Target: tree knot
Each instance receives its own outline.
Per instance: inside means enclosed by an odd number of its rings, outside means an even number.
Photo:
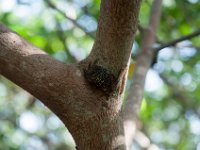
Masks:
[[[91,64],[89,64],[87,69],[84,69],[84,75],[87,81],[91,84],[95,86],[102,91],[109,95],[110,95],[110,93],[114,92],[117,84],[117,77],[110,71],[102,66],[98,65],[95,63]]]

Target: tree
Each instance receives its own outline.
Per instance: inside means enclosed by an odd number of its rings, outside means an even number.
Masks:
[[[86,59],[76,64],[68,65],[62,63],[52,58],[42,51],[27,42],[19,36],[8,29],[1,24],[1,74],[20,86],[42,101],[47,106],[62,120],[74,138],[79,149],[115,149],[121,147],[120,150],[125,148],[123,137],[123,129],[121,120],[119,115],[121,106],[121,97],[124,90],[124,83],[126,79],[127,65],[130,55],[134,34],[137,28],[137,24],[139,8],[139,1],[101,1],[101,12],[96,39],[91,53]],[[84,79],[84,70],[88,76],[87,80],[95,80],[91,82],[97,86],[96,90]],[[109,84],[104,85],[104,82],[109,82]],[[102,76],[95,75],[96,72]]]
[[[7,78],[23,88],[42,101],[47,106],[61,119],[72,135],[75,140],[78,149],[125,149],[125,143],[123,129],[123,121],[124,123],[127,149],[131,148],[132,143],[135,133],[134,127],[138,117],[139,108],[142,99],[144,83],[147,72],[150,68],[152,63],[156,58],[158,51],[167,46],[175,45],[177,40],[163,45],[155,49],[151,50],[152,45],[157,41],[155,34],[160,18],[161,0],[155,0],[152,5],[148,28],[139,28],[143,33],[141,51],[136,60],[136,66],[132,84],[127,99],[122,110],[121,108],[129,61],[135,33],[137,29],[139,8],[140,8],[140,1],[136,0],[135,1],[121,0],[110,1],[102,0],[99,23],[94,44],[91,52],[87,58],[79,62],[72,64],[65,64],[54,59],[44,52],[30,44],[18,35],[8,29],[2,24],[0,28],[1,32],[0,39],[0,73]],[[199,35],[199,31],[195,33],[184,39],[187,39]],[[70,20],[82,30],[85,30],[72,19]],[[55,9],[57,8],[50,2],[48,2],[49,6]],[[93,34],[87,33],[89,36],[93,37]],[[179,39],[178,42],[183,40]]]

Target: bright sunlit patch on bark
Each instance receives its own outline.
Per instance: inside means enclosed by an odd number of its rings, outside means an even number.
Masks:
[[[7,41],[12,41],[16,44],[18,44],[22,42],[22,41],[19,37],[19,36],[14,33],[4,33],[7,39],[10,39]]]

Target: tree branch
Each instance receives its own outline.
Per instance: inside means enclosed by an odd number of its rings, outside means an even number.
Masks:
[[[69,80],[72,78],[72,74],[73,66],[68,66],[54,59],[48,55],[44,52],[27,42],[22,38],[15,33],[6,28],[4,25],[0,24],[0,73],[6,77],[35,96],[39,99],[45,104],[56,112],[55,109],[60,108],[61,102],[58,97],[55,93],[59,93],[57,88],[60,86],[64,86],[64,90],[68,86],[73,82]],[[63,85],[59,85],[55,84],[59,79],[63,79]],[[66,74],[64,75],[60,75],[63,70]],[[52,101],[51,103],[48,101]]]
[[[142,43],[141,52],[137,58],[135,72],[133,78],[133,82],[130,89],[129,94],[123,108],[125,133],[126,137],[127,147],[128,150],[131,149],[132,142],[135,134],[135,129],[133,128],[135,125],[135,120],[137,119],[139,110],[143,95],[144,87],[145,80],[148,69],[149,70],[153,56],[152,51],[150,51],[151,47],[154,43],[156,39],[155,37],[156,29],[159,23],[161,11],[161,8],[162,0],[154,0],[151,10],[149,23],[149,27],[147,28],[143,37]],[[127,134],[128,135],[130,136],[128,138]]]
[[[0,27],[0,73],[38,98],[52,110],[64,123],[72,134],[79,149],[85,149],[89,150],[98,149],[104,149],[108,150],[115,149],[125,149],[122,123],[120,113],[122,92],[115,95],[115,93],[106,94],[97,88],[88,83],[83,76],[83,71],[88,70],[88,65],[92,62],[98,61],[97,63],[103,67],[104,74],[108,72],[104,68],[108,69],[108,70],[117,77],[120,71],[126,67],[129,59],[136,29],[140,4],[140,0],[136,0],[132,1],[128,0],[101,0],[101,11],[99,24],[97,33],[97,37],[90,56],[80,63],[71,65],[64,64],[52,58],[42,51],[27,42],[19,36],[12,32],[2,25]],[[126,79],[126,71],[121,79],[120,86],[124,87],[124,83]]]
[[[77,27],[83,31],[85,34],[86,32],[86,36],[87,35],[93,39],[95,39],[95,36],[91,33],[87,31],[88,30],[84,28],[84,27],[77,23],[77,21],[73,19],[68,16],[54,5],[50,0],[46,0],[45,2],[53,9],[60,13],[61,15],[70,21]]]
[[[0,73],[7,78],[15,83],[19,86],[26,90],[39,99],[47,106],[63,121],[70,131],[74,131],[74,128],[80,124],[78,124],[86,115],[88,119],[102,108],[98,105],[102,103],[99,101],[91,101],[95,99],[98,99],[101,93],[92,91],[90,86],[86,83],[81,71],[78,65],[67,65],[54,59],[48,55],[44,52],[27,42],[22,38],[15,33],[6,28],[4,25],[0,24]]]
[[[88,62],[93,62],[98,59],[98,64],[109,70],[116,76],[119,74],[120,70],[126,68],[129,59],[132,46],[134,38],[134,35],[137,29],[138,19],[138,14],[140,6],[140,0],[136,0],[132,1],[128,0],[113,0],[109,1],[105,0],[102,0],[101,5],[100,16],[99,23],[96,36],[96,39],[92,49],[92,51],[87,59]]]
[[[101,147],[108,149],[112,147],[119,146],[118,144],[124,143],[121,137],[117,138],[122,128],[119,128],[118,111],[120,110],[113,106],[118,106],[121,102],[117,99],[111,100],[113,105],[108,106],[104,103],[108,100],[99,90],[94,90],[85,80],[80,66],[75,64],[73,65],[67,65],[54,59],[39,49],[35,47],[16,34],[5,27],[4,25],[0,24],[0,73],[4,76],[29,92],[39,99],[59,117],[70,131],[80,149],[101,149]],[[105,141],[102,137],[107,135],[108,140]]]
[[[200,35],[200,30],[198,30],[194,32],[185,36],[179,38],[175,40],[174,40],[162,45],[159,47],[153,50],[157,52],[158,51],[162,50],[164,48],[168,47],[173,46],[180,42],[194,38],[199,35]]]

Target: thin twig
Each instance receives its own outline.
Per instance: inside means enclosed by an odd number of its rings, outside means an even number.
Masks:
[[[200,35],[200,30],[198,30],[190,34],[177,39],[169,42],[165,44],[164,44],[159,47],[153,50],[158,51],[162,50],[162,49],[167,47],[176,45],[176,44],[185,40],[188,40],[197,36]]]
[[[46,0],[45,2],[53,9],[60,13],[61,15],[69,20],[77,27],[87,34],[87,35],[93,39],[95,39],[95,36],[89,32],[88,32],[86,28],[85,28],[79,24],[78,24],[76,20],[73,19],[68,16],[62,11],[55,6],[50,0]]]
[[[165,44],[162,44],[162,43],[164,42],[159,42],[159,41],[157,38],[157,44],[158,42],[161,44],[163,45],[159,46],[161,47],[155,48],[153,49],[154,53],[154,60],[152,60],[156,62],[157,56],[159,51],[167,47],[174,46],[178,43],[183,41],[191,39],[197,37],[199,34],[200,36],[200,30],[198,30],[194,32],[185,36],[179,38],[169,42]],[[138,56],[136,56],[132,54],[131,57],[134,61]],[[197,49],[200,47],[194,47]]]

